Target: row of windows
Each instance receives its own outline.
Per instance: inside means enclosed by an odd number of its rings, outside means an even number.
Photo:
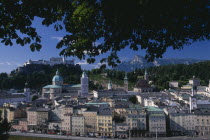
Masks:
[[[203,123],[197,122],[198,124],[207,125],[205,124],[209,125],[210,123],[208,121],[207,123],[201,122]]]
[[[98,119],[105,119],[108,120],[113,118],[110,116],[104,117],[98,116]]]
[[[82,120],[84,119],[79,117],[76,117],[72,118],[72,120]]]
[[[151,127],[151,129],[156,130],[165,130],[165,127]]]
[[[99,123],[100,126],[112,126],[112,124],[110,122],[109,124],[105,123]]]
[[[156,127],[167,126],[164,124],[151,124],[151,126],[158,126]]]
[[[210,130],[210,128],[208,127],[198,127],[198,129],[203,130]]]
[[[144,127],[138,127],[134,126],[130,129],[138,129],[142,130],[147,129],[143,126]]]
[[[72,129],[74,127],[84,127],[84,125],[72,125]]]
[[[85,118],[85,120],[91,121],[95,121],[96,119],[95,118],[91,118],[89,119]]]
[[[165,122],[165,120],[151,120],[151,122]]]
[[[200,121],[200,120],[201,119],[197,119],[197,121]],[[206,121],[209,122],[208,118]],[[202,121],[204,121],[204,119],[201,120]]]
[[[111,122],[111,120],[98,120],[98,122]]]
[[[139,127],[144,126],[146,125],[142,123],[140,123],[136,124],[138,123],[132,123],[132,126],[141,126]],[[130,123],[127,124],[130,125]]]
[[[140,119],[136,120],[132,119],[128,119],[128,121],[145,121],[145,119]]]
[[[67,130],[71,129],[69,128],[71,127],[62,127],[62,129]]]
[[[85,122],[81,121],[72,121],[73,124],[83,124]]]
[[[154,120],[159,119],[165,119],[165,117],[158,117],[154,116],[156,117],[150,117],[150,119],[156,119]]]
[[[112,129],[110,128],[100,128],[99,131],[110,131],[111,133]]]
[[[77,131],[75,132],[79,131],[83,131],[85,129],[78,129],[72,128],[72,131]]]

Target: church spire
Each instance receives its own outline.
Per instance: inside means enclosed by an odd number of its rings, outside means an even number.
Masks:
[[[125,73],[124,81],[125,80],[129,79],[127,77],[127,73]]]
[[[146,81],[149,81],[149,78],[146,67],[145,69],[144,78]]]
[[[59,75],[59,70],[57,68],[56,75]]]
[[[80,96],[85,97],[87,97],[89,90],[88,85],[89,87],[88,81],[88,77],[85,70],[83,70],[83,73],[81,79],[81,92]]]
[[[86,71],[84,70],[83,69],[82,77],[87,77]]]
[[[125,91],[128,91],[128,82],[127,73],[125,73],[124,81],[124,85]]]

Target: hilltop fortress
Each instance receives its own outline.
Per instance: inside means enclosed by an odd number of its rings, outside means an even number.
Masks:
[[[70,60],[67,60],[63,57],[64,58],[60,57],[51,57],[49,61],[45,60],[31,60],[31,59],[24,63],[23,66],[18,67],[16,71],[17,72],[30,73],[31,71],[31,69],[37,70],[41,70],[43,66],[50,65],[48,66],[61,65],[59,64],[68,65],[74,65],[74,59]],[[36,68],[33,67],[33,65],[36,65]]]

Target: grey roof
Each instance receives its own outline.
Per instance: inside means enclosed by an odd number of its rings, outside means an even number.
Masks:
[[[65,107],[69,107],[70,108],[74,106],[70,105],[65,105]]]
[[[200,109],[195,109],[194,112],[194,114],[199,115],[210,115],[210,110],[208,109],[202,108],[198,108]]]
[[[98,112],[99,111],[99,107],[94,106],[90,106],[90,108],[89,106],[85,112]]]
[[[73,108],[76,109],[88,108],[88,106],[84,105],[79,105]]]
[[[4,99],[15,98],[25,98],[26,96],[22,94],[10,94],[4,93],[0,93],[0,99]]]
[[[88,105],[109,105],[109,103],[105,102],[89,102],[84,104]]]
[[[28,111],[36,111],[38,109],[35,107],[31,107],[33,108],[28,109]]]
[[[112,111],[111,108],[100,108],[98,112],[98,115],[112,115]]]
[[[166,109],[169,114],[176,113],[186,113],[184,111],[176,107],[172,107],[168,108],[165,108],[165,111]]]
[[[28,110],[29,111],[33,111],[42,112],[46,112],[50,111],[50,108],[41,108],[33,107]]]
[[[50,111],[50,108],[38,108],[37,111],[40,112],[46,112]]]
[[[117,106],[116,104],[114,108],[118,109],[123,108],[129,108],[129,105],[122,104],[118,104]]]

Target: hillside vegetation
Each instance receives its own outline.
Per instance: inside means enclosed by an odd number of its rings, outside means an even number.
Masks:
[[[167,89],[168,87],[168,82],[173,80],[178,81],[180,82],[180,86],[181,86],[188,83],[189,79],[193,77],[194,76],[201,79],[201,85],[205,86],[208,85],[210,78],[210,61],[206,61],[202,62],[196,63],[190,65],[182,64],[170,65],[154,67],[151,67],[147,69],[149,76],[150,81],[153,81],[153,85],[154,84],[160,89]],[[105,70],[103,71],[99,69],[95,69],[97,70],[92,70],[95,74],[106,73],[108,79],[115,79],[116,83],[117,84],[122,85],[125,72],[114,70]],[[129,89],[132,89],[138,80],[138,78],[143,78],[144,73],[145,69],[136,69],[135,71],[127,73],[128,77],[129,85]]]
[[[76,84],[80,83],[80,79],[82,71],[81,67],[78,65],[67,65],[69,66],[63,65],[57,65],[53,66],[45,65],[41,71],[34,71],[29,74],[18,72],[12,71],[10,75],[9,75],[6,73],[1,73],[0,76],[0,89],[8,89],[12,88],[19,89],[23,89],[26,81],[27,81],[30,88],[35,89],[40,89],[44,86],[52,83],[52,79],[55,74],[57,69],[58,69],[60,74],[63,78],[64,79],[64,83],[72,84]]]
[[[61,75],[64,79],[64,83],[72,84],[76,84],[80,83],[80,78],[82,73],[82,69],[79,65],[73,66],[57,65],[52,67],[47,66],[40,71],[35,71],[30,74],[18,73],[13,72],[9,75],[5,73],[0,73],[0,89],[8,89],[12,88],[21,89],[23,88],[26,81],[28,81],[29,87],[36,89],[40,89],[44,86],[51,83],[52,79],[55,74],[56,70],[59,69]],[[174,65],[170,65],[155,67],[148,68],[147,70],[149,74],[149,79],[160,89],[167,89],[169,81],[175,80],[180,82],[180,86],[188,83],[188,80],[194,76],[201,79],[201,85],[208,85],[210,77],[210,61],[201,62],[189,65],[181,64]],[[123,88],[124,82],[125,72],[122,71],[106,69],[107,70],[99,69],[94,69],[89,71],[88,70],[89,82],[89,86],[90,90],[97,89],[107,89],[107,85],[110,79],[113,84],[113,88]],[[129,85],[129,89],[132,90],[139,78],[143,78],[144,73],[145,69],[138,69],[134,71],[127,73],[128,77]]]

